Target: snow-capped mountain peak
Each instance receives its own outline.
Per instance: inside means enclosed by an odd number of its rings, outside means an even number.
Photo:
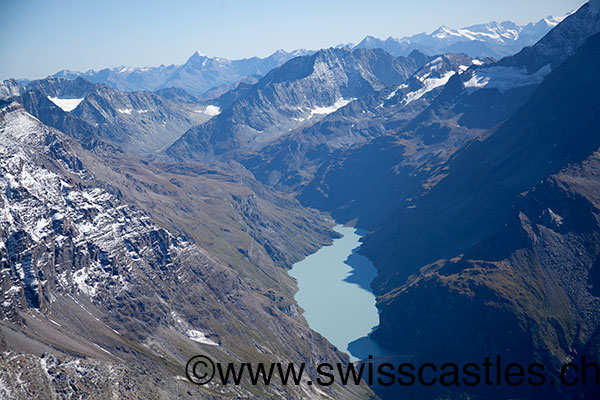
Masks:
[[[526,25],[519,25],[511,21],[484,23],[461,28],[442,26],[429,34],[423,33],[397,39],[390,37],[384,41],[369,35],[354,48],[382,48],[391,54],[397,56],[407,56],[411,51],[416,49],[431,55],[449,53],[464,53],[474,57],[491,57],[500,58],[514,54],[524,47],[532,45],[573,12],[561,16],[548,16],[535,23],[530,23]]]
[[[561,22],[568,16],[572,14],[574,12],[571,12],[563,16],[558,17],[552,16],[545,17],[542,21],[544,22],[549,26],[554,27],[556,26]]]

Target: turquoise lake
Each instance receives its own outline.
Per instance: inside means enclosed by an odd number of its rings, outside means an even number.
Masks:
[[[340,350],[349,354],[352,360],[364,359],[371,355],[375,357],[388,354],[367,336],[379,323],[379,314],[375,305],[376,299],[370,289],[370,284],[376,275],[376,270],[368,258],[357,253],[361,237],[356,229],[339,225],[333,229],[344,236],[334,240],[332,245],[323,247],[318,251],[295,264],[289,273],[298,283],[299,290],[295,296],[296,301],[304,310],[304,315],[311,328],[325,337]]]

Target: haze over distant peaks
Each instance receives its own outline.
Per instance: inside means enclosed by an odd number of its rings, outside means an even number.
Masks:
[[[206,94],[205,98],[214,98],[233,88],[242,80],[257,80],[271,70],[298,56],[313,54],[314,51],[300,49],[289,52],[281,49],[264,58],[254,57],[236,60],[209,56],[197,50],[184,64],[153,67],[133,67],[121,66],[83,72],[64,70],[58,72],[52,76],[72,79],[79,76],[95,83],[103,83],[122,91],[155,91],[173,88],[183,89],[193,96],[200,96],[212,89],[217,89]],[[335,46],[342,47],[371,49],[380,48],[395,56],[407,56],[415,49],[429,55],[449,53],[464,53],[472,57],[493,57],[498,59],[516,53],[525,47],[533,45],[567,16],[558,17],[548,16],[535,23],[520,25],[510,21],[479,24],[459,29],[443,26],[429,34],[423,33],[401,38],[388,37],[385,41],[369,35],[354,47],[351,43]]]
[[[195,52],[184,64],[153,67],[130,67],[122,66],[82,72],[66,70],[59,71],[52,76],[70,79],[81,77],[95,83],[104,83],[116,89],[123,91],[137,91],[141,90],[154,91],[167,88],[182,88],[194,95],[200,95],[217,86],[233,84],[247,77],[255,75],[261,76],[292,58],[302,55],[310,54],[312,52],[301,49],[289,53],[281,49],[264,58],[254,57],[237,60],[230,60],[225,58],[208,56],[199,51]]]
[[[460,52],[465,53],[472,57],[492,57],[499,58],[516,53],[524,47],[532,45],[573,12],[558,17],[550,16],[546,17],[535,23],[530,23],[526,25],[519,25],[510,21],[485,23],[462,28],[454,28],[442,26],[429,34],[423,33],[401,38],[394,38],[390,37],[384,40],[369,36],[365,37],[355,48],[381,48],[396,56],[407,56],[411,51],[416,49],[431,55],[452,52]]]

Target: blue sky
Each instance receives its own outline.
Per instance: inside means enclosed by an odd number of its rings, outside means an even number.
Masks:
[[[282,1],[269,0],[223,1],[218,0],[206,1],[102,0],[0,0],[0,78],[41,78],[62,69],[85,70],[121,65],[136,66],[150,66],[184,62],[196,49],[208,55],[230,58],[265,56],[280,48],[291,50],[298,48],[316,49],[351,42],[358,43],[365,35],[399,37],[421,32],[429,32],[441,25],[460,27],[482,22],[510,20],[520,23],[536,21],[547,15],[561,15],[584,4],[583,0],[506,0],[500,1],[462,0],[331,1],[323,0]]]

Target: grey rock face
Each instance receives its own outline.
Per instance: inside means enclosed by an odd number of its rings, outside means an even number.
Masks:
[[[18,96],[25,91],[25,88],[14,79],[7,79],[0,83],[0,99],[7,99],[16,96]]]
[[[169,156],[182,159],[191,158],[201,159],[230,157],[234,154],[258,150],[274,140],[303,125],[312,125],[316,121],[359,98],[390,85],[403,83],[417,67],[415,60],[408,58],[396,58],[381,50],[361,50],[351,51],[347,48],[337,49],[320,50],[312,56],[298,57],[273,70],[253,86],[245,88],[227,109],[207,123],[190,130],[166,151]]]
[[[322,165],[316,177],[303,191],[300,198],[311,206],[332,210],[337,217],[365,216],[361,223],[373,228],[386,219],[397,205],[392,206],[394,198],[411,198],[418,195],[410,191],[415,182],[423,182],[426,189],[435,184],[436,180],[430,180],[431,173],[442,166],[456,151],[476,139],[486,137],[491,129],[509,118],[524,105],[546,76],[563,62],[575,42],[582,43],[595,29],[599,17],[588,3],[566,19],[530,50],[526,49],[520,53],[497,62],[476,59],[475,63],[462,62],[468,68],[454,75],[442,86],[407,105],[403,97],[414,89],[392,87],[382,91],[379,102],[373,101],[349,120],[341,131],[360,126],[359,132],[378,132],[381,137],[361,147],[336,155],[333,160]],[[356,193],[344,179],[342,171],[356,171],[352,181],[356,183],[357,175],[362,184],[373,189]],[[536,53],[539,46],[549,50],[541,68],[529,70],[527,65],[539,65],[542,58],[527,55]],[[266,168],[252,166],[261,179],[275,179]],[[394,194],[386,193],[376,187],[393,188]],[[578,36],[567,42],[553,38]],[[417,75],[406,82],[420,82]],[[361,165],[371,165],[369,169],[362,168]]]
[[[422,66],[401,84],[390,86],[366,96],[327,116],[320,121],[308,127],[301,127],[264,148],[260,153],[250,155],[244,159],[244,164],[260,179],[285,190],[300,191],[318,174],[323,174],[325,170],[319,171],[321,167],[329,164],[334,165],[343,154],[353,148],[358,148],[393,130],[398,131],[430,105],[432,100],[438,96],[446,83],[452,76],[461,74],[474,62],[469,56],[458,54],[449,54],[434,58]],[[337,187],[334,191],[338,192],[342,189]],[[361,162],[367,162],[360,156]],[[331,185],[338,186],[333,181]]]

